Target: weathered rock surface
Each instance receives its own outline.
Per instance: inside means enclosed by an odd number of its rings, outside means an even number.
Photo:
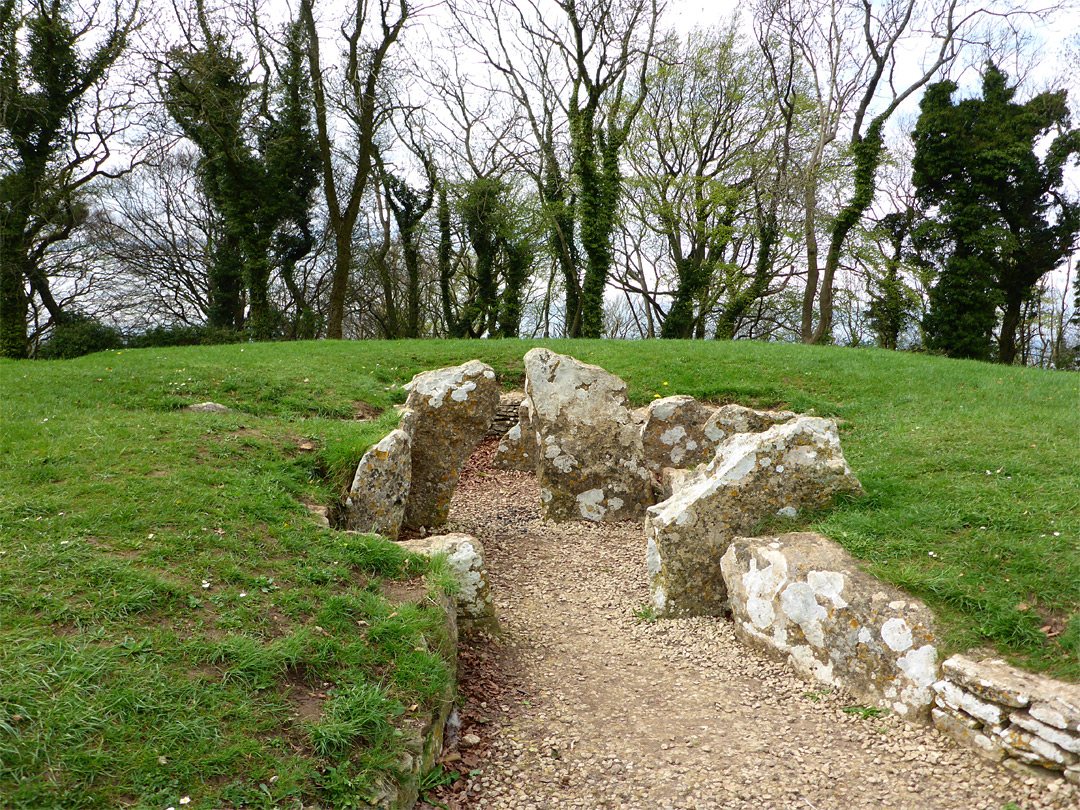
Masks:
[[[380,534],[395,541],[400,531],[409,494],[412,473],[411,440],[408,432],[399,428],[394,430],[366,452],[357,467],[345,505],[345,529]]]
[[[937,644],[932,627],[932,614],[924,604],[859,569],[856,560],[838,545],[815,533],[794,533],[771,537],[734,539],[720,561],[738,636],[745,642],[786,659],[802,676],[847,689],[864,702],[894,711],[909,720],[927,720],[934,695],[931,689],[939,674]]]
[[[418,374],[404,387],[410,392],[405,407],[416,414],[410,418],[411,444],[412,481],[405,511],[404,525],[412,528],[441,526],[445,522],[452,496],[465,461],[485,435],[498,405],[499,389],[493,368],[479,361],[473,360],[461,365]]]
[[[679,468],[665,467],[660,470],[658,478],[658,486],[654,486],[659,501],[667,500],[678,490],[694,477],[694,470]]]
[[[523,472],[536,472],[538,456],[537,434],[533,423],[531,405],[527,398],[518,405],[518,422],[502,436],[492,462],[496,468],[515,470]]]
[[[458,587],[456,594],[458,620],[466,626],[478,626],[490,631],[498,630],[484,556],[484,550],[481,542],[471,535],[457,533],[447,534],[410,540],[401,545],[409,551],[427,556],[445,554]]]
[[[656,400],[647,407],[642,432],[642,443],[647,467],[655,473],[665,467],[690,468],[707,461],[714,455],[716,443],[706,439],[704,428],[714,411],[688,395],[678,395]]]
[[[616,521],[641,517],[646,507],[653,502],[652,477],[644,462],[639,428],[631,422],[624,382],[605,370],[537,347],[525,354],[526,388],[538,437],[538,455],[537,473],[541,490],[542,509],[545,519],[568,520]]]
[[[705,437],[714,447],[735,435],[745,433],[762,433],[777,424],[782,424],[796,418],[796,414],[789,411],[759,411],[736,404],[726,404],[717,409],[707,420],[703,427]]]
[[[222,414],[229,413],[230,409],[226,406],[215,402],[204,402],[187,406],[184,410],[188,412],[197,413],[209,413]]]
[[[647,554],[655,610],[662,616],[717,615],[723,612],[726,590],[719,563],[733,537],[749,533],[761,519],[772,514],[791,515],[828,506],[838,493],[861,493],[861,487],[843,457],[834,421],[802,416],[761,433],[739,433],[719,446],[712,461],[698,468],[689,479],[680,484],[669,499],[649,509],[646,520]]]
[[[998,659],[975,660],[959,654],[943,663],[941,679],[933,684],[936,708],[934,720],[936,726],[961,744],[1008,765],[1039,769],[1034,772],[1064,777],[1074,782],[1080,765],[1080,685],[1066,683],[1017,669]]]

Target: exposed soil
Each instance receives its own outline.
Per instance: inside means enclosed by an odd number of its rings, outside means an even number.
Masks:
[[[470,808],[549,810],[560,808],[819,810],[1002,810],[1080,807],[1080,791],[1060,779],[1049,784],[986,762],[928,728],[910,727],[892,715],[868,716],[850,695],[802,680],[785,666],[739,644],[725,620],[701,618],[650,622],[640,617],[648,596],[641,523],[556,525],[540,521],[538,490],[533,476],[490,468],[494,444],[489,441],[472,457],[453,502],[447,531],[468,531],[483,541],[503,638],[464,638],[461,653],[462,725],[457,735],[458,747],[444,755],[444,768],[459,771],[460,779],[426,795],[451,810]]]

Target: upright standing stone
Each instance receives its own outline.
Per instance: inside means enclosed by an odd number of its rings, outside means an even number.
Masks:
[[[839,492],[861,493],[861,488],[842,455],[835,423],[822,418],[802,417],[762,433],[739,433],[719,447],[712,462],[699,468],[665,501],[649,509],[646,520],[647,554],[654,606],[660,615],[717,615],[723,612],[726,590],[719,562],[734,536],[748,534],[765,516],[796,516],[801,510],[826,507]]]
[[[533,423],[531,405],[527,398],[518,406],[518,421],[502,437],[492,461],[494,468],[531,472],[536,471],[538,453],[536,432]]]
[[[403,524],[411,528],[440,526],[446,521],[451,499],[465,461],[484,437],[498,407],[499,389],[493,369],[477,359],[461,365],[418,374],[404,387],[410,392],[405,407],[413,411],[411,445],[412,481]]]
[[[623,381],[599,367],[584,364],[571,357],[556,354],[545,348],[535,348],[525,355],[526,387],[538,436],[539,457],[537,471],[541,491],[542,513],[546,519],[561,520],[586,519],[596,521],[615,521],[640,517],[653,499],[651,475],[644,462],[639,428],[632,423]]]
[[[666,467],[690,468],[707,461],[714,455],[716,443],[708,441],[704,429],[712,414],[712,410],[688,395],[678,395],[656,400],[648,406],[642,428],[642,442],[647,466],[655,473]]]
[[[393,431],[366,452],[356,470],[345,506],[345,529],[379,534],[396,541],[400,530],[410,489],[411,473],[411,440],[408,432],[399,428]]]

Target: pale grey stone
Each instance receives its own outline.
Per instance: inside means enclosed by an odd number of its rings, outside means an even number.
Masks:
[[[605,370],[538,347],[525,354],[526,390],[538,439],[537,472],[544,518],[558,521],[569,520],[616,521],[640,517],[653,500],[652,477],[644,462],[639,428],[631,422],[624,382]]]
[[[927,720],[934,693],[930,690],[939,673],[936,639],[928,607],[860,569],[856,560],[838,545],[814,533],[793,533],[772,537],[734,538],[720,562],[737,634],[743,641],[787,660],[802,676],[849,690],[862,701],[894,711],[911,721]]]
[[[932,722],[936,728],[962,746],[975,751],[982,756],[994,762],[1000,762],[1005,755],[1005,751],[1001,743],[981,732],[981,724],[971,718],[958,716],[957,713],[937,708],[931,710]]]
[[[737,404],[726,404],[717,409],[708,419],[702,428],[707,440],[715,446],[737,434],[763,432],[778,424],[785,423],[797,417],[795,413],[788,411],[759,411]]]
[[[485,435],[495,413],[499,399],[499,389],[493,369],[476,359],[461,365],[418,374],[404,387],[410,392],[405,407],[415,413],[407,421],[411,428],[412,479],[403,524],[411,528],[438,527],[445,523],[452,497],[465,462]]]
[[[459,621],[469,626],[478,626],[489,631],[496,631],[498,626],[493,605],[483,546],[474,536],[458,533],[450,533],[407,541],[401,545],[409,551],[426,556],[445,555],[458,588],[455,594]]]
[[[665,467],[692,468],[711,459],[715,452],[716,442],[708,440],[703,428],[714,411],[687,395],[677,395],[655,400],[647,407],[642,428],[642,443],[646,464],[655,473]]]
[[[345,528],[349,530],[377,533],[396,541],[400,531],[410,488],[412,468],[410,435],[405,431],[397,428],[367,451],[357,466],[345,505]]]
[[[231,412],[228,407],[218,403],[212,402],[206,402],[189,405],[185,408],[184,411],[195,413],[208,413],[223,414]]]
[[[801,510],[815,510],[829,505],[839,493],[861,494],[861,487],[844,459],[834,421],[803,416],[760,433],[739,433],[719,446],[711,463],[699,467],[666,500],[649,509],[646,519],[647,555],[654,608],[663,616],[690,615],[717,615],[723,611],[726,590],[720,569],[720,560],[734,536],[750,532],[761,520],[788,506]]]

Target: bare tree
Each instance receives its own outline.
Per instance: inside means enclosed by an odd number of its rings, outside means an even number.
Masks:
[[[344,63],[341,69],[341,92],[335,99],[328,89],[328,76],[323,67],[321,39],[314,13],[315,0],[301,0],[300,15],[308,35],[308,64],[312,85],[318,145],[322,159],[323,185],[329,226],[334,238],[334,264],[327,316],[327,338],[341,339],[352,264],[353,234],[373,163],[376,134],[384,122],[386,110],[381,93],[389,54],[399,38],[410,15],[408,0],[355,0],[348,19],[339,28],[345,46]],[[351,144],[345,157],[334,146],[333,124],[337,115],[345,117]]]

